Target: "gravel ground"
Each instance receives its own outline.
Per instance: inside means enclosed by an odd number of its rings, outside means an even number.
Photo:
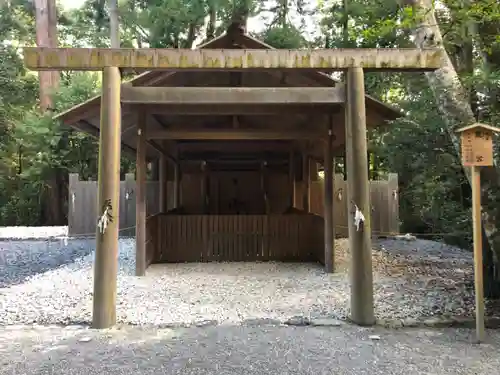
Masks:
[[[68,227],[66,226],[35,227],[23,227],[0,227],[0,239],[35,239],[55,237],[66,237],[68,234]]]
[[[147,330],[133,327],[103,331],[68,328],[27,329],[18,327],[0,330],[0,374],[12,375],[53,374],[77,375],[90,374],[123,375],[130,374],[227,375],[280,375],[284,374],[319,375],[489,375],[497,373],[499,368],[500,332],[488,332],[488,342],[480,345],[473,344],[474,331],[465,330],[402,330],[365,329],[347,325],[335,328],[220,325],[200,328],[152,329]]]
[[[295,316],[345,318],[349,312],[349,279],[347,274],[348,244],[346,240],[336,240],[336,260],[338,272],[332,275],[325,274],[319,265],[309,264],[249,263],[223,263],[155,265],[149,268],[145,278],[133,277],[135,244],[133,239],[120,239],[117,319],[119,323],[150,325],[161,325],[210,321],[235,323],[255,319],[272,319],[283,321]],[[60,324],[90,322],[92,303],[92,284],[93,240],[50,239],[45,241],[0,241],[0,325],[23,324]],[[430,241],[379,240],[374,242],[373,250],[376,314],[379,319],[418,319],[438,315],[473,316],[472,263],[471,253]]]

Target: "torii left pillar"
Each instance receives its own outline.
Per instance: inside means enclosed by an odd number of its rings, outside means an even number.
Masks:
[[[372,263],[370,205],[367,151],[366,122],[364,75],[363,67],[349,68],[347,72],[346,111],[346,143],[347,177],[349,204],[349,215],[348,226],[351,257],[351,320],[358,325],[370,325],[375,324],[374,309]],[[359,226],[355,225],[356,210],[360,210],[364,217],[364,222],[360,222]]]
[[[98,329],[112,327],[116,322],[117,259],[118,255],[119,220],[120,162],[121,126],[120,94],[121,76],[118,67],[105,67],[103,69],[99,150],[98,189],[98,214],[101,220],[107,211],[109,215],[106,227],[98,228],[96,236],[96,250],[94,272],[93,316],[92,327]]]

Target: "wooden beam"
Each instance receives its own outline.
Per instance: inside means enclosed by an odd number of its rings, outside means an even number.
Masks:
[[[186,140],[272,140],[293,140],[316,139],[321,139],[325,138],[325,134],[315,132],[287,130],[279,131],[245,130],[217,130],[172,130],[152,131],[147,134],[148,138],[153,139]]]
[[[221,116],[242,115],[283,115],[284,113],[288,115],[311,115],[330,114],[341,110],[342,106],[337,103],[322,103],[316,104],[254,104],[250,105],[246,104],[200,104],[196,105],[184,104],[172,104],[168,105],[154,104],[143,104],[145,111],[151,114],[176,115],[217,115]],[[123,102],[124,109],[133,111],[134,104]]]
[[[196,173],[200,172],[200,164],[205,162],[209,165],[222,165],[245,166],[258,166],[260,163],[262,161],[256,158],[251,160],[236,160],[211,158],[209,159],[190,159],[180,160],[179,163],[183,169],[186,166],[196,166]],[[288,161],[284,159],[268,159],[267,162],[268,167],[274,166],[285,167],[286,171],[288,171]]]
[[[372,263],[371,228],[371,212],[369,183],[367,171],[367,147],[365,101],[364,88],[364,74],[362,68],[353,68],[348,71],[347,78],[347,113],[346,130],[347,186],[349,206],[348,213],[348,228],[351,253],[351,320],[360,325],[370,325],[375,324],[374,309]],[[364,215],[364,221],[359,223],[359,227],[355,225],[355,215],[357,208]]]
[[[288,169],[289,187],[289,207],[292,208],[294,207],[295,199],[295,170],[295,154],[293,148],[289,153]]]
[[[181,174],[180,163],[178,162],[174,164],[174,180],[173,205],[176,210],[180,207],[181,195]]]
[[[261,188],[263,193],[265,210],[266,215],[269,215],[270,211],[270,204],[269,199],[268,192],[269,174],[267,161],[262,161],[260,170],[261,176]]]
[[[168,211],[168,197],[167,193],[168,183],[168,166],[167,157],[162,154],[159,160],[159,212],[164,213]]]
[[[156,125],[156,126],[161,128],[164,129],[168,128],[168,125],[164,123],[164,122],[161,118],[161,117],[155,114],[152,114],[152,115],[148,117],[152,120],[150,121]]]
[[[149,163],[151,174],[151,180],[154,181],[159,181],[159,159],[155,159]]]
[[[333,182],[334,176],[333,152],[333,134],[330,127],[326,144],[324,146],[324,224],[324,238],[325,242],[324,255],[325,272],[330,273],[334,273],[334,243],[335,239],[334,236],[333,199]]]
[[[208,200],[209,194],[209,187],[208,183],[209,183],[208,177],[209,173],[208,169],[208,165],[206,161],[202,161],[201,164],[201,172],[202,176],[201,181],[201,188],[202,206],[203,214],[208,214],[209,208]]]
[[[166,153],[162,146],[161,146],[157,143],[151,140],[147,140],[146,143],[156,150],[160,155],[165,155]]]
[[[132,104],[192,105],[229,104],[237,105],[242,104],[246,105],[259,104],[324,104],[343,103],[345,97],[343,85],[338,87],[218,87],[122,87],[121,103]]]
[[[204,160],[209,161],[243,161],[241,162],[264,160],[264,159],[277,161],[278,160],[283,161],[287,161],[287,153],[283,152],[260,151],[244,153],[246,152],[238,153],[216,152],[209,152],[183,152],[180,156],[180,161],[186,161],[195,160],[199,162]]]
[[[149,70],[159,69],[182,70],[210,70],[283,69],[318,70],[324,71],[343,70],[353,67],[361,67],[386,71],[432,71],[441,67],[442,50],[438,49],[365,49],[361,48],[355,49],[277,50],[213,49],[146,49],[82,48],[51,48],[25,47],[24,52],[25,65],[32,70],[100,70],[108,66],[115,66],[122,68],[144,69]]]
[[[146,155],[146,113],[142,111],[138,114],[137,146],[136,169],[136,267],[135,272],[136,276],[145,276],[146,264],[146,176],[147,172]]]
[[[302,171],[303,193],[303,210],[308,213],[310,212],[310,160],[307,152],[303,152],[302,157]]]
[[[289,141],[281,141],[277,140],[273,141],[264,141],[257,143],[250,141],[236,141],[232,142],[216,141],[205,141],[201,140],[196,142],[178,142],[177,148],[180,153],[193,152],[210,152],[233,153],[240,153],[273,151],[276,152],[288,152],[293,147],[293,143]]]
[[[92,327],[98,329],[112,327],[116,322],[117,258],[118,254],[119,222],[120,162],[121,134],[120,89],[121,76],[117,67],[104,68],[102,89],[101,120],[102,128],[99,135],[98,202],[98,213],[102,227],[97,229],[96,240],[96,250],[94,270],[93,310]],[[112,220],[108,220],[111,215]]]

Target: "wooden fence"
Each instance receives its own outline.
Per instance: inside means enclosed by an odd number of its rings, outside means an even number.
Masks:
[[[80,181],[77,174],[71,174],[69,181],[69,209],[68,216],[69,236],[91,235],[95,234],[97,218],[97,183],[93,181]],[[372,210],[371,215],[372,230],[374,234],[398,233],[399,227],[398,185],[397,174],[389,174],[385,180],[370,181],[370,190]],[[120,183],[120,236],[135,236],[135,183],[133,175],[127,175],[126,179]],[[346,184],[342,175],[335,176],[334,217],[337,237],[347,237],[348,212]],[[319,216],[323,216],[323,182],[319,180],[311,183],[311,212]],[[147,181],[147,216],[158,213],[158,181]],[[296,196],[300,198],[302,185],[297,184],[296,191]],[[172,194],[168,194],[168,207],[173,208]],[[167,186],[168,192],[173,190],[173,182],[169,181]],[[296,208],[301,208],[301,199],[297,198]]]
[[[68,227],[68,232],[70,236],[94,235],[96,231],[97,215],[97,181],[83,181],[79,180],[78,174],[70,174],[69,178]],[[129,174],[124,181],[120,181],[119,226],[121,236],[135,236],[136,215],[135,192],[135,183],[133,174]],[[147,215],[151,215],[158,212],[158,182],[154,181],[147,181]],[[170,196],[169,207],[173,207],[172,197]],[[169,188],[174,185],[169,182]]]
[[[399,210],[398,175],[390,173],[382,180],[370,180],[371,225],[373,235],[397,234],[399,231]],[[347,181],[344,181],[343,175],[339,174],[335,176],[334,189],[334,222],[336,227],[335,232],[336,237],[348,237],[348,213],[351,208],[348,204]],[[319,180],[311,183],[311,212],[321,216],[323,215],[323,181]]]
[[[147,225],[148,239],[148,262],[199,262],[222,261],[300,261],[304,262],[322,260],[321,255],[324,251],[323,242],[323,234],[324,226],[322,217],[310,214],[268,215],[181,215],[159,214],[150,218]]]

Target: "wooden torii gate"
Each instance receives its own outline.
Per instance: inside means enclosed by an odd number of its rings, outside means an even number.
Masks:
[[[34,70],[103,71],[101,114],[101,127],[99,147],[99,212],[104,220],[109,213],[114,217],[106,226],[98,229],[97,236],[94,284],[93,327],[106,328],[116,324],[116,301],[118,234],[118,217],[121,129],[120,117],[121,81],[120,69],[149,70],[213,70],[274,70],[347,71],[347,87],[345,91],[346,123],[346,151],[348,170],[348,198],[352,205],[352,217],[349,221],[349,235],[352,258],[351,277],[351,319],[359,325],[370,325],[375,323],[374,315],[369,190],[369,183],[367,175],[367,158],[364,71],[433,71],[441,67],[442,53],[441,49],[348,49],[282,50],[206,49],[194,50],[170,49],[24,48],[24,58],[27,68]],[[325,215],[325,258],[333,258],[333,236],[332,200],[333,180],[327,177],[325,186],[325,202],[328,206]],[[334,135],[330,128],[327,135],[325,151],[325,171],[327,176],[332,176],[332,146]],[[355,223],[354,216],[356,209],[365,214],[365,220],[359,227]],[[137,275],[144,275],[145,258],[137,257]],[[137,229],[137,240],[145,235],[145,227],[142,223]],[[143,129],[138,127],[139,139],[144,138]],[[333,272],[333,265],[327,271]],[[159,93],[161,99],[165,94]]]

